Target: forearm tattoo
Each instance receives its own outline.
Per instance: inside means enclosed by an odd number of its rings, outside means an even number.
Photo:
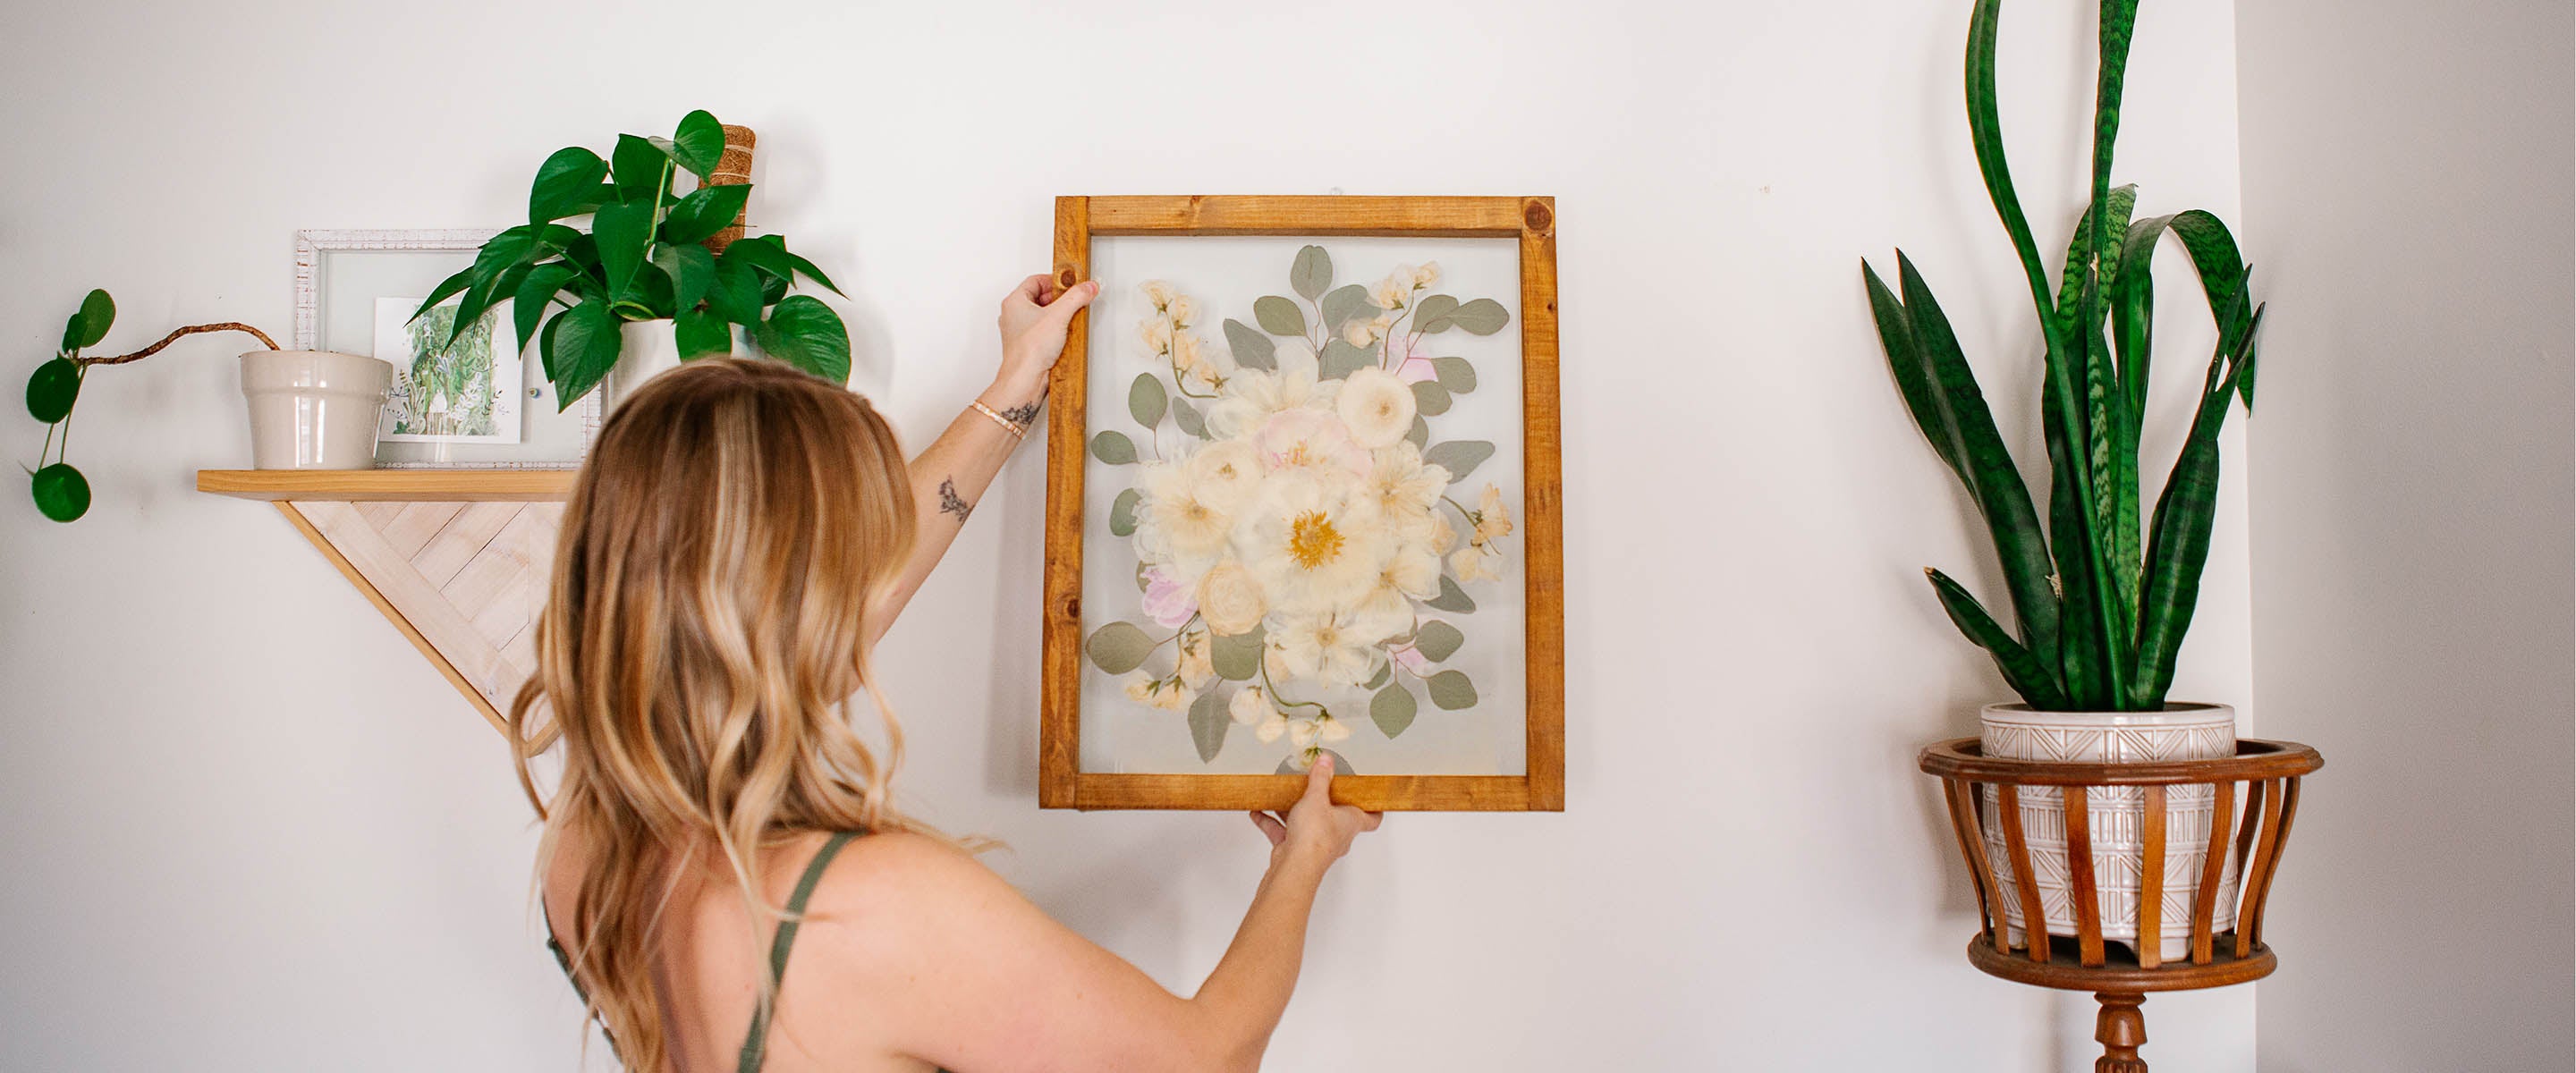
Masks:
[[[1030,426],[1042,411],[1042,404],[1037,401],[1032,401],[1000,412],[1008,420],[1023,427]]]
[[[953,478],[943,480],[938,490],[940,498],[939,510],[943,513],[956,515],[962,525],[975,506],[958,495],[955,489]]]

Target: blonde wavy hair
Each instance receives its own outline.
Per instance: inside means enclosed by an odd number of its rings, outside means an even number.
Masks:
[[[546,825],[538,872],[540,888],[562,827],[577,824],[591,847],[566,932],[572,975],[629,1069],[664,1069],[669,1051],[650,967],[662,905],[710,838],[719,849],[756,924],[781,916],[758,892],[759,855],[796,832],[929,830],[895,811],[888,796],[904,738],[869,666],[882,600],[912,550],[915,514],[905,463],[889,426],[860,395],[774,362],[705,358],[655,378],[617,406],[580,472],[563,518],[548,600],[535,626],[537,670],[509,707],[520,783]],[[883,758],[851,728],[846,702],[864,690],[883,723]],[[561,741],[564,768],[551,799],[541,794],[530,763]],[[764,964],[762,1010],[773,1001]]]

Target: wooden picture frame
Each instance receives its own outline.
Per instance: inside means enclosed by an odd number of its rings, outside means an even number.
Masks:
[[[1281,236],[1517,239],[1522,407],[1523,586],[1525,598],[1525,761],[1521,775],[1341,775],[1333,782],[1333,800],[1374,810],[1559,811],[1563,810],[1563,614],[1554,202],[1546,197],[1191,196],[1065,197],[1056,199],[1053,282],[1063,289],[1092,278],[1093,239],[1116,236]],[[1085,498],[1090,311],[1076,315],[1053,379],[1049,405],[1047,522],[1040,734],[1040,806],[1050,809],[1286,809],[1300,796],[1305,778],[1294,774],[1174,774],[1083,771],[1081,765]]]

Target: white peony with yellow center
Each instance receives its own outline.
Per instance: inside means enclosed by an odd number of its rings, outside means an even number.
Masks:
[[[1274,472],[1266,478],[1257,497],[1243,511],[1232,540],[1259,582],[1274,611],[1296,614],[1315,614],[1350,605],[1373,585],[1397,541],[1366,496],[1364,484],[1349,475],[1317,470]]]

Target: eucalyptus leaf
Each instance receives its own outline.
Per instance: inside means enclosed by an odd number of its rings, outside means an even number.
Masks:
[[[1177,427],[1186,434],[1203,439],[1207,438],[1205,418],[1187,399],[1176,397],[1170,400],[1172,416]]]
[[[725,136],[719,121],[705,110],[694,110],[680,121],[670,142],[669,155],[681,167],[703,179],[712,173],[720,160],[725,142]]]
[[[1389,739],[1397,737],[1413,723],[1418,710],[1418,701],[1406,686],[1398,683],[1388,685],[1373,696],[1370,706],[1370,718]]]
[[[846,383],[851,369],[851,344],[844,324],[836,312],[819,300],[807,295],[792,295],[778,302],[755,332],[755,340],[766,353],[804,371],[835,383]]]
[[[1406,434],[1404,439],[1420,449],[1428,444],[1429,428],[1425,419],[1417,414],[1411,427]]]
[[[1301,248],[1295,256],[1290,275],[1291,287],[1298,295],[1311,301],[1320,298],[1330,286],[1333,272],[1329,254],[1320,245],[1308,245]]]
[[[1509,323],[1509,312],[1498,302],[1492,299],[1476,299],[1460,306],[1447,318],[1456,326],[1474,335],[1483,336],[1495,334]]]
[[[1113,535],[1123,537],[1131,536],[1139,525],[1136,514],[1141,498],[1140,492],[1132,487],[1120,492],[1113,502],[1109,517],[1109,528]]]
[[[1091,453],[1102,462],[1113,465],[1135,464],[1138,460],[1138,453],[1133,442],[1124,434],[1114,431],[1103,431],[1093,438],[1090,445]]]
[[[1262,625],[1256,624],[1250,631],[1236,635],[1212,634],[1210,659],[1216,672],[1224,680],[1247,681],[1259,674],[1266,634]]]
[[[1156,642],[1139,627],[1124,621],[1115,621],[1102,626],[1092,634],[1086,644],[1086,652],[1097,667],[1108,674],[1123,674],[1137,669],[1157,646]]]
[[[1424,620],[1418,629],[1414,644],[1415,649],[1427,659],[1436,662],[1445,661],[1461,647],[1464,641],[1464,634],[1453,625],[1444,620]]]
[[[1451,396],[1447,389],[1435,380],[1416,381],[1410,386],[1416,400],[1417,410],[1420,414],[1437,416],[1448,411],[1452,404]]]
[[[539,224],[593,212],[602,202],[600,196],[608,170],[608,163],[586,147],[567,147],[552,154],[540,167],[532,184],[529,200],[529,222]]]
[[[1148,568],[1146,564],[1140,561],[1137,565],[1134,575],[1134,580],[1138,591],[1142,593],[1150,590],[1151,583],[1148,574]]]
[[[1453,325],[1452,315],[1460,306],[1459,300],[1453,296],[1445,294],[1433,294],[1423,298],[1414,306],[1414,329],[1425,334],[1435,334],[1444,332]]]
[[[1362,687],[1367,690],[1374,691],[1384,686],[1394,675],[1394,664],[1390,661],[1381,661],[1378,665],[1378,669]]]
[[[1440,580],[1439,594],[1433,599],[1426,601],[1425,605],[1436,610],[1458,614],[1474,613],[1476,605],[1454,579],[1444,574]]]
[[[1478,697],[1472,682],[1465,673],[1455,670],[1445,670],[1425,680],[1427,691],[1433,703],[1444,710],[1461,710],[1475,707]]]
[[[1138,424],[1150,431],[1157,427],[1169,407],[1169,395],[1159,379],[1149,372],[1136,376],[1128,395],[1128,410]]]
[[[1449,472],[1452,484],[1463,480],[1496,452],[1494,444],[1486,441],[1449,441],[1424,449],[1423,454],[1424,463],[1439,465]]]
[[[1329,332],[1338,333],[1348,321],[1355,317],[1363,320],[1373,318],[1378,311],[1369,298],[1367,286],[1360,284],[1350,284],[1334,290],[1324,296],[1319,306],[1324,328]]]
[[[1452,393],[1459,394],[1469,393],[1475,390],[1478,384],[1473,365],[1466,358],[1450,356],[1432,358],[1435,376],[1440,385]]]
[[[31,496],[42,514],[51,520],[68,523],[83,516],[91,503],[91,490],[84,476],[69,464],[59,462],[34,471],[31,477]]]
[[[1234,361],[1239,367],[1274,372],[1277,367],[1275,355],[1276,345],[1268,337],[1236,320],[1226,319],[1222,325]]]
[[[26,389],[26,404],[31,416],[41,423],[52,424],[68,416],[75,404],[81,381],[79,365],[67,358],[57,357],[40,364],[31,376]]]
[[[1221,749],[1228,731],[1233,723],[1221,693],[1213,688],[1198,696],[1189,709],[1188,720],[1194,744],[1202,762],[1212,762]]]
[[[1318,378],[1322,380],[1341,379],[1360,369],[1373,367],[1378,364],[1376,357],[1369,351],[1353,345],[1336,336],[1326,343],[1318,358]]]
[[[1306,329],[1303,313],[1291,299],[1278,296],[1265,296],[1255,301],[1254,308],[1256,320],[1263,330],[1274,335],[1304,337]]]

